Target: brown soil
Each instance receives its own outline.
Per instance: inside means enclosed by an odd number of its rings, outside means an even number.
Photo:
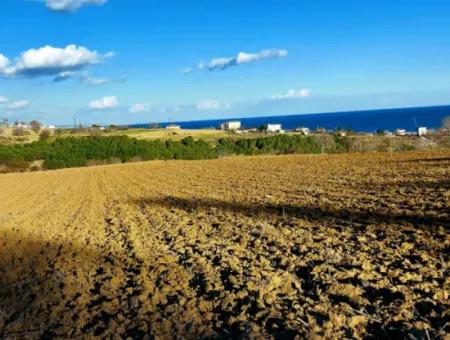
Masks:
[[[448,152],[315,156],[276,156],[237,158],[208,161],[181,161],[138,163],[36,173],[0,175],[0,338],[79,337],[126,338],[257,338],[268,336],[279,339],[312,337],[343,338],[446,338],[450,331],[449,273],[450,261],[450,156]]]

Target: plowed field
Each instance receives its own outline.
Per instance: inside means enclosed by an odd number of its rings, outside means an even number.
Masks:
[[[334,338],[392,337],[445,338],[450,332],[449,272],[450,262],[450,152],[414,152],[399,154],[241,157],[208,161],[161,161],[33,173],[0,175],[0,338],[81,337],[183,338],[214,337],[229,338],[270,336],[281,339],[311,336]]]

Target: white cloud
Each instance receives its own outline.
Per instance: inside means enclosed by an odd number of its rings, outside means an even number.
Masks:
[[[270,49],[266,50],[263,50],[257,53],[248,53],[242,52],[238,53],[236,57],[222,57],[213,59],[207,63],[200,62],[198,65],[198,69],[205,69],[210,71],[221,70],[227,69],[227,68],[244,64],[255,62],[260,60],[267,59],[286,57],[288,55],[288,51],[284,49]]]
[[[193,68],[192,67],[188,67],[183,69],[179,72],[184,75],[185,75],[189,74],[193,72]]]
[[[219,101],[215,100],[207,99],[203,99],[205,100],[199,100],[196,107],[198,111],[199,110],[211,110],[226,109],[230,108],[231,105],[228,103],[223,103]]]
[[[5,97],[1,96],[0,96],[0,104],[5,103],[9,100]]]
[[[15,65],[11,64],[8,58],[0,54],[0,74],[7,77],[20,75],[29,77],[50,76],[56,76],[55,80],[62,75],[67,78],[68,72],[72,72],[87,68],[88,66],[102,63],[105,58],[112,56],[110,52],[102,56],[96,51],[92,51],[84,47],[72,44],[62,48],[53,47],[48,45],[37,49],[30,49],[22,53],[20,57],[16,59]]]
[[[23,109],[29,106],[29,101],[25,100],[21,100],[13,102],[7,106],[8,109],[15,110]]]
[[[100,6],[105,4],[108,0],[45,0],[46,5],[50,10],[62,12],[74,12],[78,10],[83,6],[94,5]]]
[[[311,91],[308,89],[301,89],[299,90],[291,89],[286,92],[269,97],[271,98],[269,99],[276,100],[292,99],[299,98],[307,98],[311,96]]]
[[[83,74],[80,78],[80,79],[84,84],[92,86],[98,86],[103,85],[110,82],[110,79],[104,79],[91,77],[87,74]]]
[[[85,80],[84,78],[84,83],[88,85],[95,86],[99,86],[107,83],[111,81],[109,79],[91,78],[86,78]]]
[[[149,112],[150,110],[150,105],[148,104],[138,103],[133,105],[129,108],[129,112],[132,113],[136,113]]]
[[[118,106],[118,101],[116,96],[106,96],[100,99],[91,101],[89,105],[90,109],[99,109],[101,110],[106,109],[110,109],[114,108]]]
[[[58,82],[66,80],[75,76],[76,72],[72,71],[64,71],[57,74],[53,81],[56,82]]]
[[[0,54],[0,75],[9,73],[10,72],[9,70],[10,66],[10,62],[9,58],[8,58],[2,54]]]

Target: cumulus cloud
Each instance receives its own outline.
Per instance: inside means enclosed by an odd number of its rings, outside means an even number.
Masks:
[[[81,7],[91,5],[95,5],[100,6],[105,4],[109,0],[45,0],[46,7],[51,10],[59,12],[75,12],[81,8]]]
[[[10,73],[10,62],[9,58],[8,58],[2,54],[0,54],[0,75],[5,74],[7,74],[9,71]]]
[[[13,102],[8,105],[7,106],[8,109],[15,110],[23,109],[29,106],[29,101],[25,100],[21,100]]]
[[[224,70],[231,67],[254,62],[261,60],[285,57],[288,55],[288,51],[284,49],[269,49],[267,50],[263,50],[257,53],[249,53],[241,52],[236,55],[238,56],[230,57],[225,57],[215,58],[210,61],[206,63],[200,62],[198,65],[198,69],[205,70],[213,71],[220,70]]]
[[[72,44],[62,48],[58,48],[50,46],[46,46],[36,49],[30,49],[24,52],[16,60],[14,66],[8,58],[0,53],[0,76],[8,77],[17,76],[35,77],[44,76],[54,76],[56,81],[66,79],[72,75],[69,72],[79,71],[93,65],[102,63],[104,59],[112,56],[114,54],[110,53],[102,55],[96,51],[92,51],[84,47]]]
[[[311,91],[308,89],[301,89],[299,90],[291,89],[286,92],[269,97],[271,98],[269,99],[276,100],[292,99],[299,98],[307,98],[311,96]]]
[[[149,112],[150,110],[150,105],[148,104],[138,103],[133,105],[129,108],[129,112],[132,113],[136,113]]]
[[[8,100],[6,97],[0,96],[0,104],[6,103]]]
[[[94,100],[90,102],[89,107],[92,109],[100,109],[98,110],[110,109],[114,108],[118,106],[118,100],[116,96],[106,96],[97,100]]]
[[[219,101],[210,99],[204,99],[198,101],[197,106],[196,105],[197,110],[211,110],[226,109],[231,107],[230,103],[223,103]]]

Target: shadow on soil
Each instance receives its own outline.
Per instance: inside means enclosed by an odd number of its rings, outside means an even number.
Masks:
[[[435,162],[433,163],[440,162],[449,162],[450,160],[450,158],[425,158],[421,159],[414,159],[403,161],[406,162],[413,163],[430,162]]]
[[[127,248],[113,253],[108,250],[101,252],[94,247],[69,244],[62,242],[51,242],[31,240],[22,234],[0,233],[0,339],[24,339],[80,338],[85,335],[96,337],[111,335],[125,338],[142,339],[146,334],[137,327],[138,313],[144,307],[136,301],[141,291],[138,283],[142,261],[132,256]],[[120,326],[122,333],[117,333]]]
[[[198,209],[204,209],[208,210],[213,209],[240,214],[247,216],[280,216],[301,218],[313,221],[330,221],[337,220],[341,223],[345,221],[358,223],[364,225],[375,223],[403,224],[407,223],[417,226],[425,225],[427,226],[434,225],[443,226],[449,229],[450,223],[448,218],[444,217],[409,215],[401,214],[389,211],[374,211],[354,210],[343,208],[339,209],[335,209],[316,206],[287,205],[264,203],[241,203],[231,202],[210,198],[201,198],[189,199],[172,196],[167,196],[160,198],[144,198],[133,202],[141,207],[149,205],[163,206],[168,209],[178,208],[188,212],[192,212]]]
[[[391,183],[380,184],[376,186],[382,190],[388,190],[393,188],[398,189],[403,189],[407,191],[411,191],[411,195],[416,194],[412,191],[421,190],[450,190],[450,179],[442,178],[443,179],[433,180],[419,179],[398,181]],[[373,185],[368,185],[363,188],[369,189]]]
[[[136,291],[135,286],[137,275],[135,267],[137,262],[126,253],[101,253],[91,248],[56,242],[45,242],[27,239],[23,236],[0,233],[0,269],[0,339],[28,339],[77,338],[87,334],[91,336],[101,336],[109,333],[120,312],[129,322],[120,334],[124,337],[141,338],[146,335],[139,331],[134,323],[141,306],[132,304]],[[120,303],[120,310],[108,306],[116,298]],[[110,281],[114,278],[118,283],[116,287],[112,287]]]
[[[17,235],[7,237],[2,239],[6,234],[0,235],[0,239],[3,243],[0,248],[0,338],[51,338],[53,334],[53,329],[58,328],[63,325],[54,324],[55,313],[70,313],[79,297],[79,293],[64,292],[68,284],[76,282],[78,276],[84,276],[81,270],[77,272],[77,263],[89,263],[95,261],[96,254],[86,249],[79,249],[71,245],[25,239],[24,237]],[[84,287],[80,282],[80,291]],[[60,322],[63,319],[61,314]]]

